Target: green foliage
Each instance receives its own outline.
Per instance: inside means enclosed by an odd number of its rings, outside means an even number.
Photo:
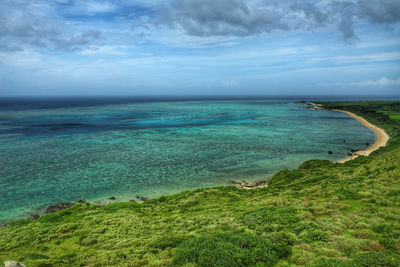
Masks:
[[[341,188],[335,192],[341,199],[351,199],[355,200],[360,198],[360,197],[357,193],[357,191],[348,189]]]
[[[182,265],[192,263],[202,266],[253,266],[261,263],[265,266],[272,266],[279,260],[276,248],[272,243],[259,237],[247,234],[218,233],[188,240],[179,247],[173,262],[177,265]]]
[[[32,221],[28,219],[20,219],[15,221],[14,221],[10,223],[10,226],[18,227],[21,226],[28,224]]]
[[[307,169],[324,168],[336,166],[331,162],[327,160],[310,160],[302,163],[299,167],[299,169]]]
[[[379,266],[384,267],[396,267],[400,266],[400,262],[398,258],[381,252],[367,252],[358,255],[354,260],[343,262],[333,259],[319,259],[311,266],[316,267],[375,267]]]
[[[158,248],[163,250],[167,248],[174,248],[178,246],[180,244],[188,238],[184,237],[180,236],[181,237],[173,236],[165,236],[158,240],[154,243],[151,246],[155,248]]]
[[[38,222],[45,223],[53,223],[60,222],[63,218],[61,214],[59,213],[55,213],[53,214],[49,214],[42,216],[38,219]]]
[[[251,211],[245,212],[242,221],[244,225],[259,232],[263,232],[278,231],[285,229],[287,229],[294,224],[300,221],[300,218],[296,216],[296,211],[294,207],[288,206],[284,206],[282,207],[273,207],[263,208]]]
[[[280,187],[287,186],[292,182],[303,177],[304,177],[304,173],[300,170],[289,170],[285,169],[287,170],[282,170],[280,171],[272,177],[269,181],[269,186]]]
[[[305,232],[301,235],[302,240],[303,240],[306,242],[323,241],[323,242],[328,240],[328,236],[326,232],[319,230],[311,230],[313,231]]]
[[[383,266],[392,267],[396,267],[400,266],[400,262],[398,258],[395,258],[389,255],[385,254],[381,252],[367,252],[361,254],[355,258],[354,263],[358,266],[362,267]]]

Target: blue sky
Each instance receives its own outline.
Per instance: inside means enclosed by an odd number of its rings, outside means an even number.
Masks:
[[[285,0],[113,0],[88,1],[68,0],[0,0],[0,96],[129,95],[357,95],[400,95],[400,1],[396,0],[307,0],[301,1]]]

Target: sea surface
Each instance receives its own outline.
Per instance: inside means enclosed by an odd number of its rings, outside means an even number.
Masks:
[[[90,202],[107,203],[112,195],[118,200],[138,200],[136,196],[155,197],[179,192],[184,190],[225,185],[234,180],[258,181],[268,179],[279,170],[297,168],[303,161],[313,159],[324,159],[335,161],[346,157],[348,150],[366,148],[366,143],[374,143],[375,133],[357,121],[342,113],[323,110],[307,109],[305,105],[292,100],[187,100],[83,99],[57,100],[51,99],[37,100],[0,100],[0,221],[4,222],[42,211],[48,205],[60,202],[75,201],[82,199]]]

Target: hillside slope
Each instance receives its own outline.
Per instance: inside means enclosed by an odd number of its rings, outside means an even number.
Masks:
[[[251,190],[244,190],[233,187],[221,187],[188,191],[139,203],[134,202],[116,203],[103,206],[80,203],[69,209],[43,216],[34,221],[26,219],[15,221],[0,230],[0,263],[10,259],[19,261],[31,266],[162,266],[167,265],[234,266],[244,265],[273,266],[305,265],[319,266],[400,266],[400,102],[364,102],[360,103],[326,103],[323,107],[347,110],[362,116],[372,123],[384,129],[391,137],[388,146],[375,151],[368,157],[361,157],[343,164],[317,160],[304,162],[297,170],[281,170],[271,180],[268,187]]]

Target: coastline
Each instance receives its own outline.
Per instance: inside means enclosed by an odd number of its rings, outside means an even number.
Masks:
[[[376,133],[377,137],[375,143],[370,146],[366,149],[357,151],[353,153],[353,155],[338,161],[336,162],[339,163],[343,163],[356,158],[360,156],[368,156],[374,151],[382,147],[386,146],[386,145],[390,138],[388,134],[382,129],[372,124],[362,117],[348,111],[336,109],[332,109],[332,111],[340,112],[344,113],[357,120],[364,126],[372,130]],[[320,105],[319,108],[321,108]]]
[[[345,113],[346,114],[354,119],[358,120],[363,126],[368,128],[372,130],[376,133],[377,137],[374,143],[367,148],[363,150],[356,151],[352,153],[353,155],[346,157],[335,162],[337,163],[344,163],[348,161],[352,160],[360,156],[368,156],[374,151],[386,145],[390,138],[384,130],[368,122],[367,120],[360,116],[355,115],[355,114],[345,110],[324,108],[321,104],[310,102],[302,102],[307,105],[309,109],[313,109],[326,110]],[[237,188],[244,189],[255,189],[259,188],[268,187],[269,180],[261,180],[256,182],[240,181],[231,181],[228,185],[228,182],[226,185],[236,186]],[[141,196],[132,197],[118,197],[118,202],[127,202],[133,199],[139,201],[148,198]],[[88,200],[94,204],[103,204],[114,203],[114,199],[108,198],[106,200],[100,199],[98,201],[94,201]],[[30,215],[35,215],[39,212],[35,212]],[[43,214],[39,213],[41,215]]]
[[[310,106],[314,109],[324,110],[328,110],[336,112],[341,112],[346,114],[354,119],[358,120],[362,125],[370,129],[376,133],[377,138],[373,144],[367,148],[363,150],[359,150],[353,153],[353,155],[340,160],[335,163],[344,163],[348,161],[352,160],[360,156],[368,156],[374,151],[382,147],[386,146],[386,145],[390,138],[388,134],[382,129],[372,124],[362,117],[348,111],[337,109],[327,109],[323,108],[321,104],[310,102],[306,102],[305,104]],[[253,183],[248,182],[244,181],[238,182],[233,182],[238,188],[243,189],[253,189],[267,187],[268,185],[268,181],[260,181]]]
[[[348,111],[337,109],[325,109],[327,110],[344,113],[353,118],[357,120],[364,126],[374,131],[377,136],[377,138],[373,144],[366,149],[353,152],[353,155],[345,158],[341,160],[337,161],[337,163],[344,163],[348,161],[352,160],[360,156],[368,156],[374,151],[382,147],[386,146],[387,143],[390,138],[388,134],[382,129],[372,124],[362,117]],[[317,109],[324,110],[324,109],[321,104],[317,104],[312,102],[307,102],[307,105],[313,105],[314,107],[312,108]]]

